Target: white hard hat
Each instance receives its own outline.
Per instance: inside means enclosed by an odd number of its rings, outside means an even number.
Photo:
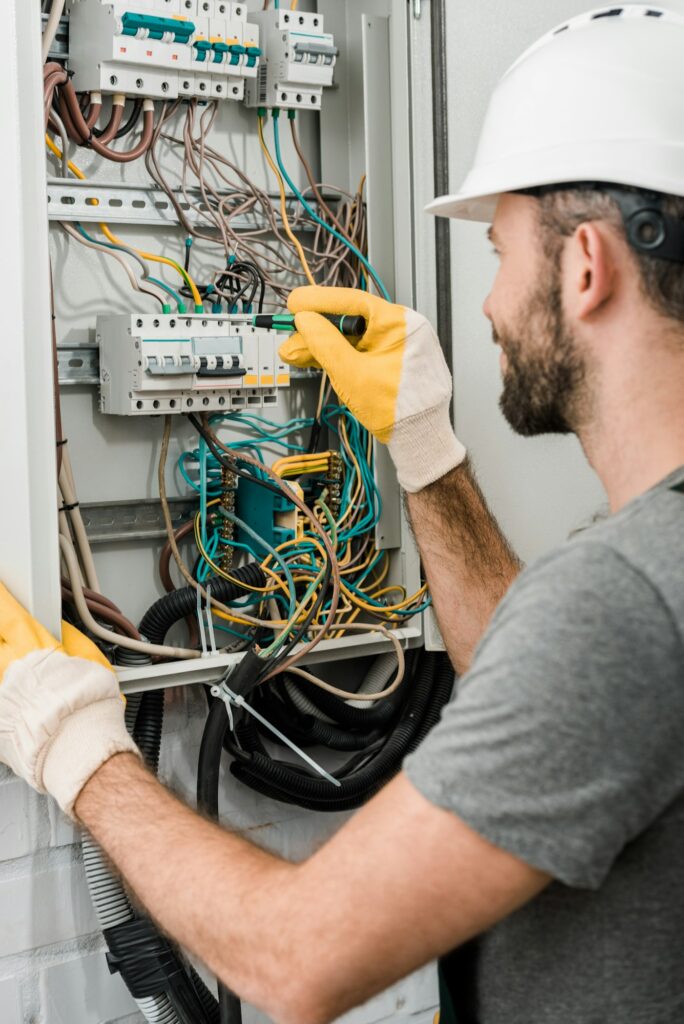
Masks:
[[[594,10],[565,22],[533,44],[508,70],[496,88],[487,112],[473,166],[458,193],[437,198],[426,207],[427,212],[468,220],[491,221],[500,194],[541,185],[581,182],[608,182],[676,195],[684,196],[684,16],[666,8],[635,4]]]

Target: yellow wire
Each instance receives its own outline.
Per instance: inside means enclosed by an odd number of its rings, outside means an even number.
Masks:
[[[126,244],[114,235],[106,224],[100,222],[100,227],[105,235],[113,244],[132,249],[145,259],[171,266],[182,276],[192,293],[195,306],[202,306],[202,299],[195,283],[182,266],[169,258],[148,253]],[[62,159],[62,152],[46,132],[46,144],[51,151],[58,159]],[[86,180],[86,176],[74,162],[68,161],[68,169],[80,180]]]
[[[258,114],[258,132],[260,144],[268,163],[276,177],[279,184],[281,216],[285,230],[296,250],[306,277],[310,285],[315,285],[316,283],[310,269],[302,247],[299,241],[293,233],[290,226],[286,205],[286,195],[284,182],[279,170],[272,158],[264,140],[263,127],[263,116]]]
[[[46,132],[45,139],[48,147],[58,159],[62,160],[62,151],[57,146]],[[80,180],[85,180],[86,176],[73,162],[69,161],[68,166],[69,170]]]
[[[124,242],[114,235],[106,224],[101,223],[100,228],[112,244],[126,246],[136,252],[143,258],[158,263],[170,266],[178,272],[192,292],[193,300],[196,306],[203,307],[201,295],[194,281],[181,265],[172,259],[146,252]]]
[[[291,7],[291,11],[293,11],[297,9],[298,1],[299,0],[292,0]]]

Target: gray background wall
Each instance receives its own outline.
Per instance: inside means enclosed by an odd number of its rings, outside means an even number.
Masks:
[[[76,832],[55,809],[0,767],[0,1019],[3,1024],[132,1024],[139,1019],[121,981],[108,975],[96,924],[85,888]],[[497,410],[500,371],[481,306],[496,269],[481,225],[453,224],[454,353],[457,431],[472,452],[485,492],[520,553],[528,560],[559,541],[574,527],[591,516],[602,503],[602,491],[573,439],[522,440],[513,436]],[[468,168],[489,93],[499,76],[526,45],[558,21],[588,8],[584,0],[477,0],[448,0],[449,72],[452,184],[455,189]],[[225,815],[260,842],[293,857],[302,856],[341,822],[342,816],[321,820],[281,805],[241,795],[238,807],[232,786],[227,785]],[[191,798],[202,716],[196,695],[176,694],[169,710],[162,759],[162,775],[175,789]],[[372,1024],[389,1020],[402,1024],[429,1024],[435,1002],[434,973],[428,968],[344,1019],[350,1024]],[[264,1018],[246,1011],[246,1024],[255,1024]],[[426,199],[432,194],[429,180],[420,183]],[[423,4],[426,17],[430,0]]]

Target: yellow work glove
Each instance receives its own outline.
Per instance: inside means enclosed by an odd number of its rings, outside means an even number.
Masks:
[[[66,813],[71,815],[76,798],[87,781],[102,764],[117,752],[138,751],[125,726],[124,708],[115,674],[103,654],[83,634],[67,623],[63,623],[63,640],[61,644],[16,601],[0,583],[0,760],[41,793],[50,792]]]
[[[465,460],[466,451],[453,432],[450,416],[452,381],[440,344],[429,322],[414,311],[359,290],[310,286],[297,289],[289,296],[288,307],[294,315],[297,331],[279,349],[283,360],[299,367],[320,367],[326,371],[340,400],[380,442],[387,444],[401,485],[408,491],[417,492]],[[368,328],[362,338],[349,341],[321,313],[364,316]]]

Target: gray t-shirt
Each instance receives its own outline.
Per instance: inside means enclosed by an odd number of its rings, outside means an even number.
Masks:
[[[683,1024],[684,1015],[684,467],[607,520],[578,535],[522,573],[500,605],[454,698],[439,724],[403,766],[411,782],[432,802],[455,813],[485,838],[554,877],[547,890],[467,947],[457,988],[466,1019],[485,1024]]]

